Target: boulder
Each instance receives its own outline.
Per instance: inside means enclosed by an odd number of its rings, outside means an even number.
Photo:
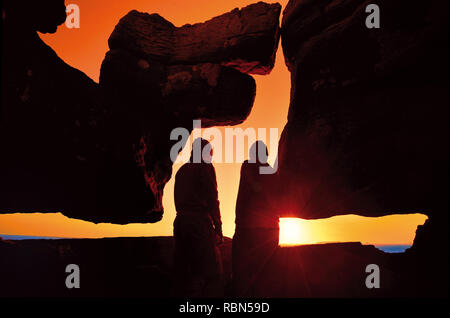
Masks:
[[[288,121],[280,140],[279,173],[283,196],[275,199],[281,202],[279,213],[310,219],[324,218],[344,214],[375,216],[400,213],[422,213],[445,220],[448,210],[448,2],[430,1],[419,6],[406,1],[377,1],[381,14],[381,29],[368,29],[365,25],[367,0],[327,0],[313,1],[291,0],[284,12],[282,26],[282,45],[288,67],[292,74],[291,100]]]
[[[275,58],[279,37],[279,17],[282,7],[278,4],[268,4],[260,2],[248,6],[240,10],[236,8],[232,11],[205,22],[192,25],[185,25],[178,28],[157,14],[141,13],[133,10],[121,19],[115,28],[109,39],[109,45],[111,49],[125,49],[140,57],[159,61],[165,64],[186,64],[215,63],[233,67],[245,73],[252,74],[268,74],[274,66]]]

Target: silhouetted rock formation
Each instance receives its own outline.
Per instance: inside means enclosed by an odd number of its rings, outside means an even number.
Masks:
[[[242,72],[265,74],[273,67],[279,36],[278,18],[281,10],[280,6],[260,3],[229,13],[205,23],[190,27],[176,28],[157,15],[141,14],[133,11],[120,22],[110,40],[111,48],[102,64],[100,84],[94,82],[81,72],[68,66],[46,45],[39,39],[36,30],[55,33],[57,25],[65,21],[64,1],[52,1],[44,6],[28,7],[44,13],[40,15],[8,2],[2,9],[4,30],[2,64],[2,103],[0,129],[0,145],[2,152],[0,159],[0,213],[23,212],[62,212],[67,216],[95,222],[124,223],[158,222],[163,216],[162,191],[172,172],[170,131],[177,126],[192,129],[192,119],[201,119],[204,127],[219,125],[233,125],[243,122],[250,112],[255,96],[254,78]],[[159,41],[165,41],[168,46],[162,51],[150,54],[147,49]],[[164,28],[160,37],[145,37],[154,34],[155,28]],[[134,48],[136,44],[145,44],[142,52]],[[199,45],[198,40],[204,42],[207,37],[209,45]],[[229,26],[227,34],[222,32],[224,26]]]
[[[202,23],[187,25],[178,28],[157,14],[149,14],[132,11],[120,20],[109,40],[110,49],[125,49],[140,57],[170,65],[186,64],[215,63],[236,68],[244,73],[253,74],[269,74],[274,65],[279,36],[279,17],[282,7],[278,4],[268,4],[260,2],[239,10],[237,9]]]
[[[94,216],[95,202],[94,197],[88,197],[88,193],[95,185],[96,167],[92,158],[97,155],[101,146],[100,135],[107,110],[102,108],[98,85],[84,74],[64,63],[51,48],[44,44],[35,30],[55,32],[57,25],[65,21],[65,10],[64,1],[54,1],[28,6],[11,1],[3,2],[2,75],[2,100],[0,114],[0,213],[19,212],[48,212],[65,211],[69,215],[82,217],[86,215]],[[29,23],[28,15],[32,16],[37,21]]]
[[[282,134],[280,145],[279,170],[280,187],[285,196],[273,199],[280,203],[280,213],[308,219],[324,218],[344,214],[357,214],[367,216],[378,216],[401,213],[425,213],[431,218],[420,228],[403,270],[415,272],[415,278],[404,284],[422,286],[421,293],[428,296],[448,294],[448,109],[448,2],[435,0],[418,5],[404,0],[398,1],[381,0],[376,2],[381,11],[381,29],[367,29],[365,7],[372,1],[356,0],[352,1],[334,0],[291,0],[284,11],[282,26],[282,45],[292,80],[291,100],[288,122]]]
[[[415,271],[409,275],[415,278],[408,281],[408,288],[414,288],[421,287],[418,291],[418,296],[427,297],[439,297],[448,296],[449,292],[449,247],[448,242],[449,238],[448,227],[448,223],[443,223],[444,218],[438,218],[434,217],[427,220],[424,225],[419,225],[417,229],[415,239],[412,247],[406,251],[405,256],[409,264],[403,268],[406,272]]]
[[[292,92],[288,123],[282,135],[280,149],[280,174],[287,191],[286,201],[290,211],[303,218],[322,218],[340,214],[355,213],[368,216],[378,216],[395,213],[421,212],[431,216],[446,214],[448,181],[448,20],[447,3],[442,1],[430,1],[421,5],[413,5],[406,1],[379,1],[382,25],[380,29],[367,29],[365,8],[371,1],[354,1],[322,0],[318,1],[290,1],[284,12],[282,27],[282,42],[287,64],[292,74]]]
[[[34,1],[25,5],[23,3],[15,1],[7,1],[2,4],[3,22],[7,21],[8,28],[12,28],[7,32],[18,31],[18,29],[29,30],[35,30],[44,33],[53,33],[57,31],[57,26],[65,22],[66,18],[66,8],[63,0],[48,0],[46,1]]]

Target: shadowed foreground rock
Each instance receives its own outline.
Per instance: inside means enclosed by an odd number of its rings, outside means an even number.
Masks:
[[[154,237],[147,238],[82,239],[76,240],[44,240],[0,241],[0,297],[22,296],[35,297],[168,297],[173,296],[173,237]],[[278,248],[263,267],[263,271],[257,274],[258,279],[255,283],[255,296],[260,297],[410,297],[443,295],[420,274],[422,269],[417,261],[417,257],[408,251],[402,254],[387,254],[371,246],[354,243],[340,243]],[[226,296],[233,296],[230,286],[231,264],[231,240],[226,238],[221,250],[225,274]],[[67,275],[65,269],[68,264],[78,264],[80,269],[80,289],[66,289],[65,282]],[[380,268],[380,289],[368,289],[365,284],[368,275],[365,271],[367,264],[377,264]]]
[[[192,120],[201,119],[204,127],[220,125],[234,125],[245,121],[252,107],[256,90],[254,78],[244,73],[268,73],[273,66],[279,37],[278,19],[281,9],[279,5],[256,4],[224,15],[203,24],[171,30],[173,26],[158,15],[141,14],[134,11],[121,20],[110,40],[111,50],[107,53],[101,69],[100,84],[95,83],[84,74],[64,63],[53,50],[42,42],[35,31],[55,32],[58,25],[64,22],[65,12],[64,1],[53,0],[44,6],[23,7],[10,2],[2,8],[4,32],[2,51],[2,108],[0,112],[0,213],[25,212],[63,212],[66,216],[96,222],[121,223],[142,223],[159,221],[163,216],[162,191],[172,172],[172,163],[169,156],[171,147],[175,142],[169,139],[172,129],[180,126],[192,130]],[[168,48],[154,54],[143,54],[132,46],[139,42],[145,49],[159,41],[167,42]],[[163,32],[156,37],[155,28],[164,28]],[[209,45],[199,45],[198,40],[204,43],[208,39]]]

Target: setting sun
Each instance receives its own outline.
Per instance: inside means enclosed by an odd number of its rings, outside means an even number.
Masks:
[[[301,219],[295,218],[281,218],[279,223],[280,227],[279,246],[289,246],[303,244],[307,242],[307,239],[305,233],[305,229],[302,225]]]

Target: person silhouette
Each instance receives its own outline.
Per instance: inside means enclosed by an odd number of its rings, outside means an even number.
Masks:
[[[266,145],[261,141],[257,141],[250,147],[249,160],[243,162],[241,169],[241,176],[236,206],[236,217],[235,221],[236,227],[232,245],[232,279],[234,292],[236,296],[248,297],[257,296],[255,285],[265,265],[278,246],[279,234],[279,219],[275,212],[271,204],[270,197],[271,197],[274,175],[260,173],[260,167],[271,167],[268,163],[268,153]]]
[[[193,143],[190,162],[183,165],[176,174],[175,181],[174,197],[177,214],[174,223],[175,253],[174,260],[175,264],[177,296],[194,296],[198,297],[219,296],[223,293],[222,282],[222,275],[223,271],[220,253],[218,246],[223,240],[222,227],[215,170],[212,164],[212,147],[208,141],[198,138]]]

